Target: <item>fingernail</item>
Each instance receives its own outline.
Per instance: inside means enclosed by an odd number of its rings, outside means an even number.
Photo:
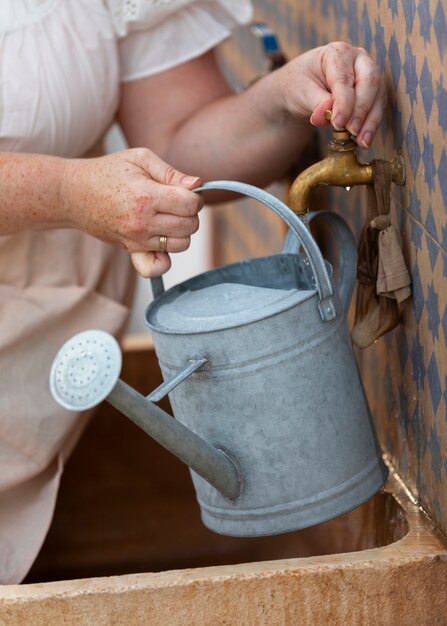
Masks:
[[[361,143],[363,147],[367,148],[371,145],[372,139],[372,133],[368,131],[364,133],[361,140]]]
[[[338,130],[344,128],[346,121],[345,116],[341,114],[338,114],[332,121],[334,128]]]
[[[347,126],[347,130],[353,135],[357,135],[358,132],[361,126],[361,121],[359,118],[355,118],[350,122],[349,122]]]
[[[200,177],[187,176],[183,176],[181,180],[181,184],[190,185],[192,185],[200,181]]]

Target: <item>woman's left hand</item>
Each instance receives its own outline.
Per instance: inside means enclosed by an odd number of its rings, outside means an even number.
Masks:
[[[309,51],[292,60],[277,72],[276,80],[280,82],[278,92],[283,97],[282,107],[296,118],[310,118],[311,123],[317,127],[328,123],[325,117],[325,110],[332,110],[331,122],[336,129],[347,128],[351,134],[356,136],[357,143],[364,148],[369,147],[381,121],[386,101],[386,93],[384,81],[380,70],[364,49],[355,47],[343,42],[335,42]]]

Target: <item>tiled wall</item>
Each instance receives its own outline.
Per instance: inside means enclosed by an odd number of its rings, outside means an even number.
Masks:
[[[309,48],[336,40],[344,40],[367,49],[385,73],[389,100],[386,116],[370,154],[361,154],[359,158],[390,158],[400,149],[406,162],[407,182],[405,189],[393,187],[393,219],[402,233],[405,256],[412,275],[414,296],[405,313],[402,326],[359,355],[362,372],[382,443],[404,479],[442,529],[447,533],[447,266],[447,2],[441,0],[255,0],[256,20],[266,22],[278,35],[287,54],[291,57]],[[365,217],[365,196],[363,190],[329,190],[328,204],[345,216],[357,232]],[[228,72],[244,81],[253,69],[256,51],[246,47],[243,37],[239,46],[242,56],[230,50],[226,56]],[[244,211],[239,210],[236,222],[220,217],[219,227],[247,232],[248,224]],[[246,256],[250,246],[239,249],[233,244],[233,256]],[[268,238],[262,235],[262,218],[258,218],[259,240],[263,246]],[[328,133],[320,132],[323,154]]]

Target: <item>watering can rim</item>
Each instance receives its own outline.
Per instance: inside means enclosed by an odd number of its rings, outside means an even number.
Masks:
[[[192,326],[188,327],[170,328],[154,323],[153,318],[158,308],[176,292],[180,294],[188,289],[188,285],[199,283],[203,278],[218,274],[229,268],[233,268],[251,263],[258,263],[269,260],[287,257],[299,261],[307,258],[305,254],[289,253],[279,253],[275,254],[251,258],[220,266],[199,274],[177,284],[157,296],[147,307],[145,311],[145,325],[150,329],[165,335],[195,335],[232,329],[264,320],[318,297],[318,292],[316,287],[306,290],[299,290],[291,288],[291,293],[263,307],[256,307],[243,314],[239,312],[220,319],[219,323],[208,328],[197,329]],[[330,277],[332,273],[332,266],[325,260],[326,269]],[[308,295],[302,297],[302,291],[309,291]],[[239,284],[250,286],[244,282]],[[215,285],[224,283],[223,281]]]

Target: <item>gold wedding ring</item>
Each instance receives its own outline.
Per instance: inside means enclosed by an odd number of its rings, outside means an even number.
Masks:
[[[160,236],[159,239],[159,248],[160,252],[165,253],[167,248],[167,237],[165,236]]]

